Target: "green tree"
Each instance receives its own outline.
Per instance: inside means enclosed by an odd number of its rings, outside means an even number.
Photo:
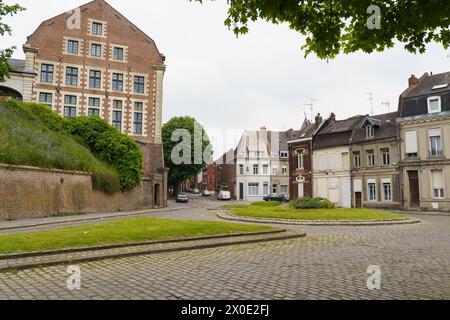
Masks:
[[[3,4],[3,0],[0,0],[0,36],[7,34],[11,35],[12,30],[10,26],[2,21],[2,17],[9,15],[12,16],[16,14],[21,11],[25,9],[18,4],[10,5]],[[7,61],[12,57],[13,51],[16,47],[11,47],[13,48],[0,49],[0,82],[4,82],[6,77],[8,77],[10,71],[12,71],[10,66]]]
[[[184,116],[186,117],[174,117],[163,126],[162,135],[164,150],[165,165],[169,168],[168,183],[173,189],[176,196],[180,189],[181,183],[195,177],[206,165],[211,160],[212,152],[209,138],[203,126],[192,117]]]
[[[412,53],[425,52],[427,44],[434,41],[443,45],[446,50],[450,43],[450,2],[446,0],[228,0],[228,16],[224,23],[238,35],[249,32],[248,23],[261,19],[276,24],[285,23],[293,30],[306,37],[306,41],[302,47],[305,51],[305,56],[313,52],[321,59],[333,58],[340,53],[352,53],[358,51],[369,53],[393,47],[396,42],[403,43],[407,51]],[[373,27],[373,21],[380,16],[380,27]],[[201,2],[206,0],[189,0]],[[373,5],[378,6],[375,10]]]

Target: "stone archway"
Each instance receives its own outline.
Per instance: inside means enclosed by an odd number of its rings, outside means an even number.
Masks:
[[[11,99],[19,101],[23,101],[23,98],[22,94],[14,89],[4,86],[0,86],[0,101],[5,101]]]

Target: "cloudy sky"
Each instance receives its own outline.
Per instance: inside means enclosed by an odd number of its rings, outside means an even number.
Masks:
[[[166,55],[167,70],[165,83],[164,106],[164,121],[179,115],[192,115],[207,128],[213,138],[216,155],[229,148],[233,147],[244,129],[257,129],[263,125],[272,130],[282,130],[299,127],[303,121],[305,112],[310,117],[311,112],[307,105],[314,98],[314,112],[328,116],[330,112],[336,112],[338,120],[356,114],[370,114],[371,108],[368,93],[372,92],[375,113],[387,113],[388,107],[381,102],[390,102],[392,111],[397,108],[399,94],[406,88],[408,77],[412,74],[420,75],[426,72],[442,73],[450,70],[450,51],[445,51],[440,45],[430,45],[426,54],[414,55],[407,53],[401,45],[384,53],[342,55],[330,62],[320,60],[313,56],[305,57],[300,48],[303,42],[300,36],[283,25],[274,25],[264,22],[252,23],[249,35],[237,38],[223,24],[226,14],[226,0],[206,1],[203,5],[185,0],[108,0],[112,5],[155,40],[161,52]],[[13,27],[13,36],[0,38],[0,46],[4,48],[15,44],[19,48],[42,21],[83,4],[87,0],[17,0],[29,10],[11,19],[7,19]],[[14,57],[23,58],[23,53],[19,49]],[[5,0],[10,4],[16,1]]]

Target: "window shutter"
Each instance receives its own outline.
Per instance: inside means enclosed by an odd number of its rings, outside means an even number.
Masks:
[[[442,189],[443,187],[443,176],[442,171],[438,170],[434,170],[433,172],[432,170],[432,174],[433,188],[436,189]]]
[[[440,128],[438,129],[430,129],[429,132],[429,137],[437,137],[439,136],[440,138],[441,134],[441,130]]]
[[[418,153],[417,133],[416,131],[412,131],[410,132],[406,132],[405,134],[406,152],[407,154],[412,153]]]

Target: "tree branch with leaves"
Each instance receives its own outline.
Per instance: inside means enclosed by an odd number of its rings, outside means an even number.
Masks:
[[[404,44],[406,50],[412,53],[425,53],[427,43],[433,42],[440,43],[446,50],[450,45],[450,1],[445,0],[301,0],[228,0],[228,16],[225,21],[225,25],[229,27],[238,36],[249,32],[249,22],[263,20],[277,24],[286,23],[290,28],[307,38],[302,48],[305,52],[305,56],[313,53],[322,59],[331,59],[342,53],[350,54],[359,51],[371,53],[376,51],[380,52],[393,47],[396,42]],[[368,28],[368,20],[372,18],[368,8],[375,5],[380,9],[381,19],[381,28]],[[188,0],[202,2],[206,0]]]
[[[10,26],[2,21],[4,16],[13,16],[19,12],[25,10],[25,9],[18,4],[11,5],[7,5],[0,0],[0,36],[4,36],[4,34],[11,35],[12,30]],[[4,82],[7,77],[12,70],[10,64],[9,66],[8,60],[12,57],[13,51],[16,47],[10,47],[12,48],[0,49],[0,82]]]

